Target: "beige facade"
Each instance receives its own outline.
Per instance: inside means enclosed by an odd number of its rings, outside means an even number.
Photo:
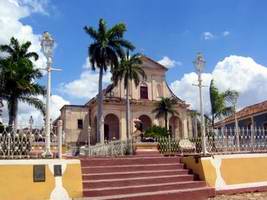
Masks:
[[[86,106],[70,105],[66,105],[61,108],[61,114],[60,118],[63,122],[64,142],[69,143],[73,143],[77,141],[83,141],[87,140],[87,128],[89,124],[88,115],[88,109]]]
[[[144,130],[154,124],[157,125],[164,126],[164,120],[155,118],[155,115],[150,112],[154,109],[154,105],[156,101],[160,100],[160,97],[171,97],[176,98],[178,104],[174,105],[179,115],[175,116],[170,116],[169,114],[168,125],[172,133],[173,137],[180,138],[186,138],[192,135],[192,131],[191,118],[189,114],[188,105],[183,101],[174,95],[168,86],[165,80],[165,75],[168,69],[147,57],[143,56],[142,59],[143,63],[142,66],[147,76],[147,80],[142,80],[138,87],[135,87],[133,81],[130,85],[130,91],[129,89],[131,113],[130,122],[130,131],[131,133],[135,131],[134,121],[137,119],[141,120]],[[63,121],[63,129],[65,133],[65,142],[76,142],[77,140],[87,142],[88,132],[88,126],[91,126],[91,143],[94,144],[99,141],[100,137],[96,135],[97,98],[95,97],[83,106],[73,106],[69,105],[62,108],[60,117]],[[115,87],[110,85],[103,91],[104,97],[103,113],[104,115],[104,130],[105,138],[109,140],[116,138],[117,139],[126,139],[126,121],[125,116],[126,112],[125,99],[125,89],[122,83]],[[78,122],[81,118],[83,121],[83,125],[82,129],[78,129]]]

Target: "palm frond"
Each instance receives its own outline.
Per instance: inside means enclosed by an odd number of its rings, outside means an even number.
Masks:
[[[98,34],[96,30],[92,27],[85,26],[84,28],[85,32],[93,39],[96,40],[98,39]]]
[[[36,62],[38,60],[39,56],[36,52],[30,52],[26,54],[25,57],[28,58],[33,58]]]
[[[0,50],[1,52],[5,52],[9,54],[9,55],[13,54],[14,51],[13,50],[9,45],[0,45]]]
[[[121,23],[114,25],[112,28],[107,31],[108,38],[112,40],[115,38],[122,38],[124,33],[125,33],[126,29],[126,28],[125,24]]]
[[[39,99],[35,97],[28,97],[22,96],[18,98],[20,99],[18,100],[22,100],[21,101],[33,106],[40,111],[41,111],[42,114],[45,115],[45,107],[43,102]]]

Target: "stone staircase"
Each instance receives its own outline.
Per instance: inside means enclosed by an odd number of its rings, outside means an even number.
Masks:
[[[165,157],[156,152],[144,152],[140,151],[134,156],[130,156],[118,158],[85,158],[81,159],[83,179],[83,191],[84,199],[101,200],[180,200],[203,200],[215,195],[215,189],[207,187],[205,182],[194,180],[194,176],[188,171],[180,161],[180,157]]]

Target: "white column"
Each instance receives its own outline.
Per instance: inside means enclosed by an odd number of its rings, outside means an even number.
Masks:
[[[188,137],[188,130],[187,123],[187,119],[188,118],[184,117],[182,123],[183,121],[183,139],[187,139]]]
[[[50,112],[50,105],[51,87],[51,69],[52,61],[51,57],[47,57],[47,89],[46,104],[46,108],[45,125],[45,132],[46,136],[45,143],[45,152],[43,153],[43,157],[49,158],[53,156],[52,155],[50,147]]]
[[[204,155],[207,153],[206,150],[206,138],[205,121],[204,117],[203,102],[202,87],[202,83],[201,72],[198,73],[198,77],[199,85],[198,83],[199,89],[199,93],[200,105],[201,121],[201,125],[202,141],[202,151]]]

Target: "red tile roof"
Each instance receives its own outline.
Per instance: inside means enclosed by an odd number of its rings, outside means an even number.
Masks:
[[[236,113],[238,119],[246,118],[252,115],[260,113],[265,112],[267,111],[267,101],[265,101],[252,105],[248,106],[242,109]],[[215,125],[218,125],[222,123],[226,123],[233,122],[234,120],[234,115],[230,115],[232,116],[227,117],[223,120],[216,123]]]

